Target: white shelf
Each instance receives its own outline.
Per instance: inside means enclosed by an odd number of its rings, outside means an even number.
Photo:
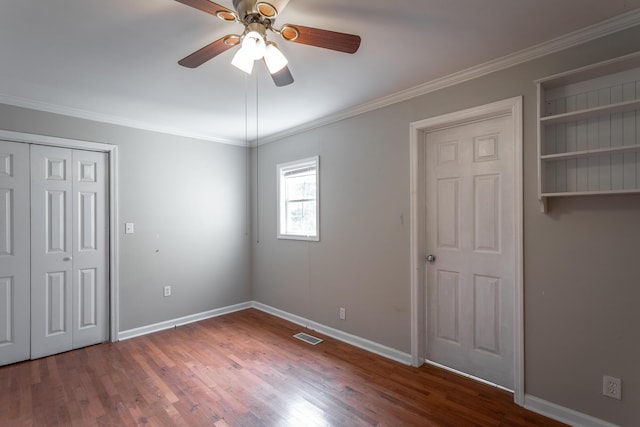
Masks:
[[[608,114],[623,113],[633,111],[640,109],[640,99],[623,102],[602,106],[570,112],[542,117],[540,119],[540,123],[546,125],[565,123],[599,117]]]
[[[538,100],[538,172],[539,182],[538,193],[542,211],[546,212],[548,198],[613,194],[640,194],[640,127],[635,123],[640,123],[640,51],[625,56],[590,65],[537,80]]]
[[[579,82],[593,79],[613,74],[635,68],[640,67],[640,51],[635,53],[590,65],[569,71],[557,74],[537,80],[533,83],[542,85],[546,90]]]
[[[546,198],[574,196],[583,196],[606,195],[612,195],[635,194],[640,194],[640,189],[631,189],[629,190],[616,190],[594,191],[566,192],[550,193],[542,193],[542,196]]]
[[[640,143],[635,145],[617,147],[594,149],[571,152],[542,155],[541,154],[540,159],[546,161],[563,160],[590,157],[600,156],[600,155],[629,152],[640,151]]]

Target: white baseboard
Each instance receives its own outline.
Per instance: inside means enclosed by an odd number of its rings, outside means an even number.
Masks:
[[[124,331],[118,332],[118,340],[124,340],[144,335],[211,318],[251,308],[255,308],[259,310],[302,326],[371,352],[407,365],[411,365],[411,355],[357,336],[344,332],[310,320],[284,311],[258,302],[252,301],[221,308],[165,321]]]
[[[149,325],[124,331],[118,332],[118,340],[124,340],[160,331],[195,322],[223,315],[247,309],[252,307],[252,303],[248,302],[238,304],[204,312],[186,316]]]
[[[529,395],[525,395],[524,407],[532,411],[572,426],[579,427],[619,427],[616,425],[593,417],[568,408],[563,407],[536,397]]]
[[[366,339],[344,332],[293,314],[284,311],[258,302],[254,301],[252,307],[272,315],[276,316],[309,329],[315,331],[360,348],[387,358],[407,365],[411,365],[412,361],[411,355]]]

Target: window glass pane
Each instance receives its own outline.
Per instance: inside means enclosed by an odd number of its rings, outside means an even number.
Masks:
[[[286,206],[287,214],[286,225],[287,223],[287,228],[286,233],[293,234],[316,236],[316,201],[307,201],[305,202],[288,202]]]
[[[287,201],[294,200],[315,199],[316,195],[316,175],[311,175],[297,176],[285,178],[286,185],[285,196]]]

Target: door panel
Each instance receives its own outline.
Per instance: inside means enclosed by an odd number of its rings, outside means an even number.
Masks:
[[[9,142],[0,141],[0,366],[27,359],[30,353],[30,325],[29,310],[24,308],[29,306],[30,290],[30,259],[29,244],[30,236],[29,215],[24,213],[29,211],[29,154],[27,145]]]
[[[72,341],[71,314],[72,294],[71,283],[73,262],[72,257],[72,150],[66,149],[33,145],[31,149],[31,252],[32,273],[31,294],[31,337],[32,341],[31,358],[37,358],[71,349]]]
[[[12,252],[14,236],[13,234],[14,222],[14,216],[13,212],[15,208],[13,201],[14,189],[0,188],[0,215],[1,213],[0,222],[0,256],[11,256]]]
[[[64,190],[45,190],[46,200],[45,208],[46,226],[45,235],[46,243],[45,245],[47,254],[55,254],[64,253],[66,249],[68,239],[66,235],[68,230],[68,224],[66,223],[67,207],[66,201],[69,197],[68,191]]]
[[[437,334],[438,338],[450,341],[455,343],[459,343],[459,317],[458,313],[459,301],[459,274],[456,272],[438,270],[437,275],[437,292],[436,296],[437,300]]]
[[[13,277],[0,277],[0,345],[5,345],[8,343],[12,343],[13,339],[14,317],[13,299],[14,290]]]
[[[437,226],[438,248],[458,249],[459,241],[458,237],[459,229],[459,179],[442,179],[438,181],[438,192],[437,197],[438,201],[437,220],[438,228]]]
[[[500,175],[475,176],[474,189],[474,250],[477,252],[487,252],[500,253],[501,232],[500,221]]]
[[[478,275],[474,275],[474,348],[478,350],[484,350],[499,355],[500,353],[501,326],[500,317],[500,279],[498,278]]]
[[[514,199],[513,131],[510,117],[501,117],[431,132],[426,135],[426,179],[427,253],[435,254],[435,262],[427,264],[427,359],[513,390],[514,358],[514,309],[515,259],[513,207]]]
[[[85,251],[96,250],[97,231],[96,226],[96,193],[83,193],[78,193],[79,201],[79,222],[78,226],[79,234],[79,246],[78,250]]]
[[[97,305],[98,305],[97,296],[98,291],[96,277],[96,269],[85,269],[79,271],[78,296],[78,314],[79,321],[78,328],[83,329],[97,326],[98,322]]]
[[[67,300],[66,296],[68,292],[67,287],[67,275],[65,271],[59,272],[50,272],[46,273],[45,314],[46,312],[45,322],[46,336],[53,336],[59,334],[64,334],[67,330],[67,325],[66,312],[68,308]]]

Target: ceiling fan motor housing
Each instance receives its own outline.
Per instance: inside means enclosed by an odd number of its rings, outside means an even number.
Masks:
[[[240,20],[244,20],[248,15],[254,14],[258,14],[256,7],[256,0],[233,0],[233,4],[239,16]]]
[[[245,33],[243,34],[248,34],[249,32],[254,31],[260,34],[260,37],[261,35],[263,39],[266,39],[266,32],[267,26],[261,22],[254,22],[247,25],[246,24]]]

